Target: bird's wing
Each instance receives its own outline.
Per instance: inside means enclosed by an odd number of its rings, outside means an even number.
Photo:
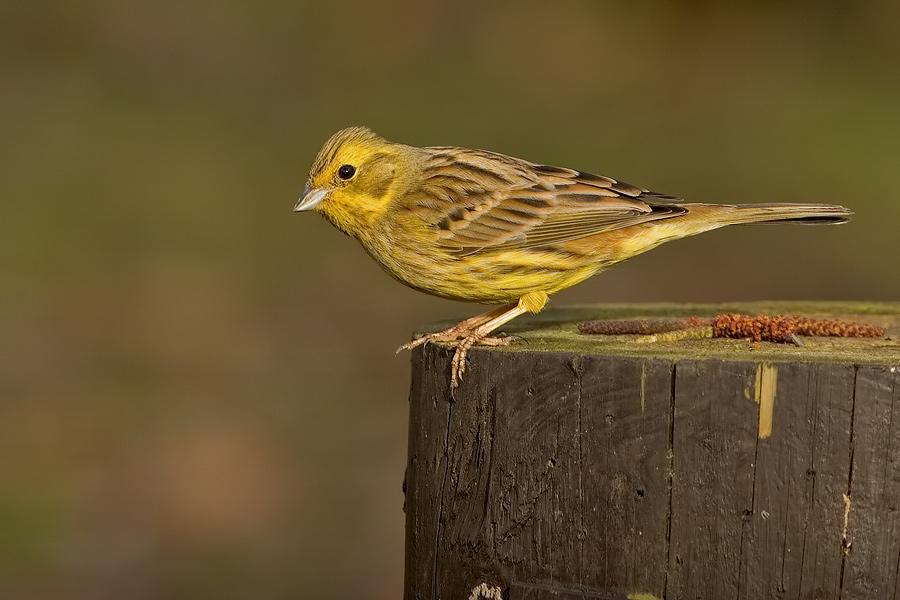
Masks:
[[[434,226],[440,244],[448,248],[467,253],[500,248],[547,246],[685,212],[675,198],[653,193],[617,180],[570,169],[535,164],[490,152],[441,147],[432,149],[423,171],[424,183],[415,195],[411,207]]]

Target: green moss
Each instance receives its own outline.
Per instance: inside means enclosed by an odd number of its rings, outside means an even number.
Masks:
[[[900,304],[855,302],[756,302],[713,305],[665,304],[612,304],[554,308],[537,315],[520,317],[501,330],[522,339],[505,347],[473,348],[474,352],[487,351],[513,352],[527,351],[651,357],[673,359],[716,359],[746,361],[784,361],[900,365]],[[853,320],[886,327],[886,338],[803,338],[804,347],[764,342],[755,344],[745,339],[719,339],[685,340],[674,342],[636,343],[633,336],[584,335],[577,331],[576,322],[597,319],[622,319],[652,317],[712,316],[725,312],[736,312],[744,314],[787,314],[818,318]],[[449,321],[429,327],[427,331],[436,331],[455,324]]]

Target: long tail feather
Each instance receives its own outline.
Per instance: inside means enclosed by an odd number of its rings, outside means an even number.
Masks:
[[[743,204],[734,206],[735,210],[729,224],[780,223],[819,224],[838,224],[847,222],[853,213],[848,209],[839,205],[817,204]]]

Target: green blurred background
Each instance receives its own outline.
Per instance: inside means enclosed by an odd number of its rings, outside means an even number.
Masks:
[[[709,301],[775,299],[897,299],[900,295],[897,180],[900,155],[900,5],[894,0],[779,2],[497,2],[414,0],[325,2],[95,1],[2,3],[0,15],[0,597],[29,599],[398,598],[402,592],[403,546],[402,482],[405,464],[409,357],[393,353],[421,323],[472,315],[479,308],[435,299],[407,290],[383,274],[358,246],[315,215],[291,213],[314,155],[330,133],[363,123],[392,140],[418,145],[465,145],[610,175],[658,191],[706,202],[803,201],[843,203],[858,213],[848,227],[737,227],[665,246],[554,297],[554,304],[614,301]]]

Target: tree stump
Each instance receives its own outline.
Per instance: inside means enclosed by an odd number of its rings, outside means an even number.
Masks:
[[[451,348],[434,344],[416,349],[413,358],[407,498],[406,599],[464,599],[699,598],[898,598],[900,587],[900,304],[758,304],[724,306],[642,305],[560,309],[512,323],[506,330],[525,339],[504,348],[473,347],[463,383],[452,395],[449,384]],[[851,319],[888,328],[885,338],[804,338],[805,347],[724,339],[637,344],[632,336],[596,336],[577,334],[575,321],[602,318],[711,316],[721,312],[796,314],[810,317]]]

